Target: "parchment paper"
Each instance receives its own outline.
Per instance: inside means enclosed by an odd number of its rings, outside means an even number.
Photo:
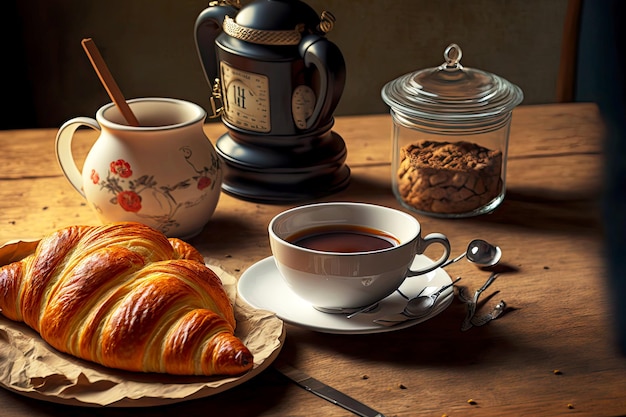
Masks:
[[[0,385],[19,394],[47,401],[80,406],[141,407],[169,404],[217,394],[240,384],[254,377],[270,365],[279,353],[285,337],[283,322],[271,312],[254,309],[236,296],[236,279],[218,266],[214,260],[206,259],[208,265],[221,279],[235,306],[235,315],[237,322],[236,334],[254,355],[254,365],[252,370],[238,377],[220,377],[180,376],[152,373],[135,373],[108,368],[61,353],[50,346],[33,330],[24,324],[11,321],[0,315]],[[23,240],[10,242],[0,247],[0,266],[19,260],[33,252],[38,242]]]

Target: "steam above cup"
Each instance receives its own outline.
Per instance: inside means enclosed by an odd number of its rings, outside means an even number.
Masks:
[[[408,276],[422,275],[436,269],[448,259],[450,252],[450,244],[446,236],[440,233],[432,233],[422,237],[421,224],[412,216],[396,209],[364,203],[333,202],[300,206],[285,211],[272,218],[268,228],[270,245],[277,268],[285,282],[294,293],[320,310],[345,312],[364,307],[384,298],[394,292]],[[429,266],[416,270],[410,269],[416,255],[421,254],[434,242],[443,246],[443,255]]]

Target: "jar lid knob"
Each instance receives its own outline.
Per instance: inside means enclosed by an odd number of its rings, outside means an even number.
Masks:
[[[452,43],[445,49],[444,53],[445,65],[446,69],[460,69],[463,67],[460,63],[462,56],[462,51],[460,47],[456,44]]]

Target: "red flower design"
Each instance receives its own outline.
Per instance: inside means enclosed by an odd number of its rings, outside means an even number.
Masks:
[[[110,162],[110,169],[113,174],[116,174],[123,178],[128,178],[132,175],[132,171],[129,163],[121,159]]]
[[[92,169],[90,177],[94,185],[98,183],[100,179],[99,175],[96,171],[95,169]]]
[[[211,184],[211,179],[208,177],[203,176],[198,178],[197,187],[200,190],[202,190],[210,186]]]
[[[122,191],[117,194],[117,201],[120,206],[126,211],[133,212],[137,212],[141,210],[141,198],[136,192],[132,191]]]

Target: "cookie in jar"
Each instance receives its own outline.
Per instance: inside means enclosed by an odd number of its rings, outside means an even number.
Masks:
[[[502,152],[498,150],[491,150],[474,143],[465,141],[450,142],[421,141],[404,146],[400,150],[400,160],[396,175],[398,198],[411,208],[423,212],[455,215],[471,212],[487,205],[501,194],[503,186],[502,175]]]
[[[381,93],[384,101],[390,106],[393,125],[392,140],[392,189],[399,202],[405,207],[416,212],[437,217],[471,217],[491,212],[503,202],[506,186],[506,167],[509,133],[512,111],[524,98],[520,88],[500,77],[480,70],[463,67],[460,63],[462,53],[457,44],[451,44],[444,52],[445,61],[441,66],[406,74],[386,84]]]

